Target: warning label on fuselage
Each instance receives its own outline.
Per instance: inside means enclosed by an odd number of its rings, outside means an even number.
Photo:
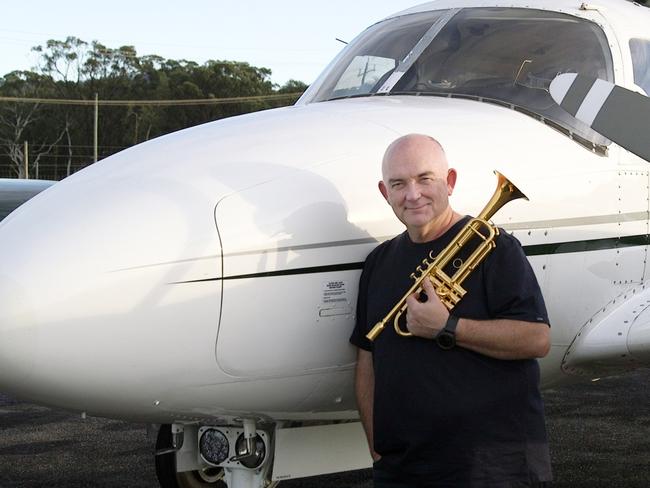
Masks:
[[[332,307],[349,303],[349,292],[347,282],[343,280],[337,280],[335,281],[328,281],[323,283],[322,298],[322,305],[325,306]]]

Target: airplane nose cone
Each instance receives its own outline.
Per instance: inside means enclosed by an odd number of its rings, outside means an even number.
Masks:
[[[176,366],[199,362],[204,370],[216,369],[214,350],[219,317],[221,256],[214,213],[218,190],[202,191],[203,187],[177,184],[181,179],[164,178],[163,171],[140,171],[140,159],[129,157],[139,149],[115,158],[114,163],[99,164],[58,183],[21,206],[0,223],[0,393],[48,405],[96,413],[146,410],[169,388],[173,371],[186,371]],[[199,347],[204,352],[200,357],[195,353]]]
[[[6,393],[19,394],[32,372],[38,347],[38,334],[35,323],[32,303],[28,293],[24,286],[15,279],[5,273],[0,273],[0,391]]]

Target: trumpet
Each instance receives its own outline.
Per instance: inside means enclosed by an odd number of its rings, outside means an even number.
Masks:
[[[422,284],[424,279],[430,279],[437,295],[448,310],[452,310],[467,292],[461,285],[464,281],[495,247],[495,240],[499,232],[498,228],[488,220],[501,208],[510,201],[521,198],[529,200],[514,184],[499,172],[495,171],[498,180],[496,189],[491,198],[479,215],[469,221],[447,246],[435,257],[432,252],[422,261],[422,265],[416,267],[416,271],[410,275],[414,283],[399,301],[383,319],[375,325],[365,337],[373,342],[391,320],[395,330],[399,336],[409,337],[413,334],[401,328],[399,322],[401,317],[407,309],[406,300],[411,294],[423,292]],[[479,238],[479,243],[469,256],[450,277],[445,271],[446,267],[457,259],[459,252],[467,246],[469,242]]]

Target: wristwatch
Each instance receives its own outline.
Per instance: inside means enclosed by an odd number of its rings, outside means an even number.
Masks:
[[[456,346],[456,338],[455,333],[459,317],[450,314],[444,328],[440,330],[435,339],[439,347],[444,350],[449,350]]]

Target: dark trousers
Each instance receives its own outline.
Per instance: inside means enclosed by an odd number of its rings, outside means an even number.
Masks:
[[[470,488],[474,485],[466,485],[455,483],[448,484],[448,483],[441,484],[429,483],[416,483],[399,480],[390,474],[379,470],[373,469],[373,484],[374,488]],[[486,488],[551,488],[552,482],[508,482],[502,483],[496,482],[494,483],[476,485]]]

